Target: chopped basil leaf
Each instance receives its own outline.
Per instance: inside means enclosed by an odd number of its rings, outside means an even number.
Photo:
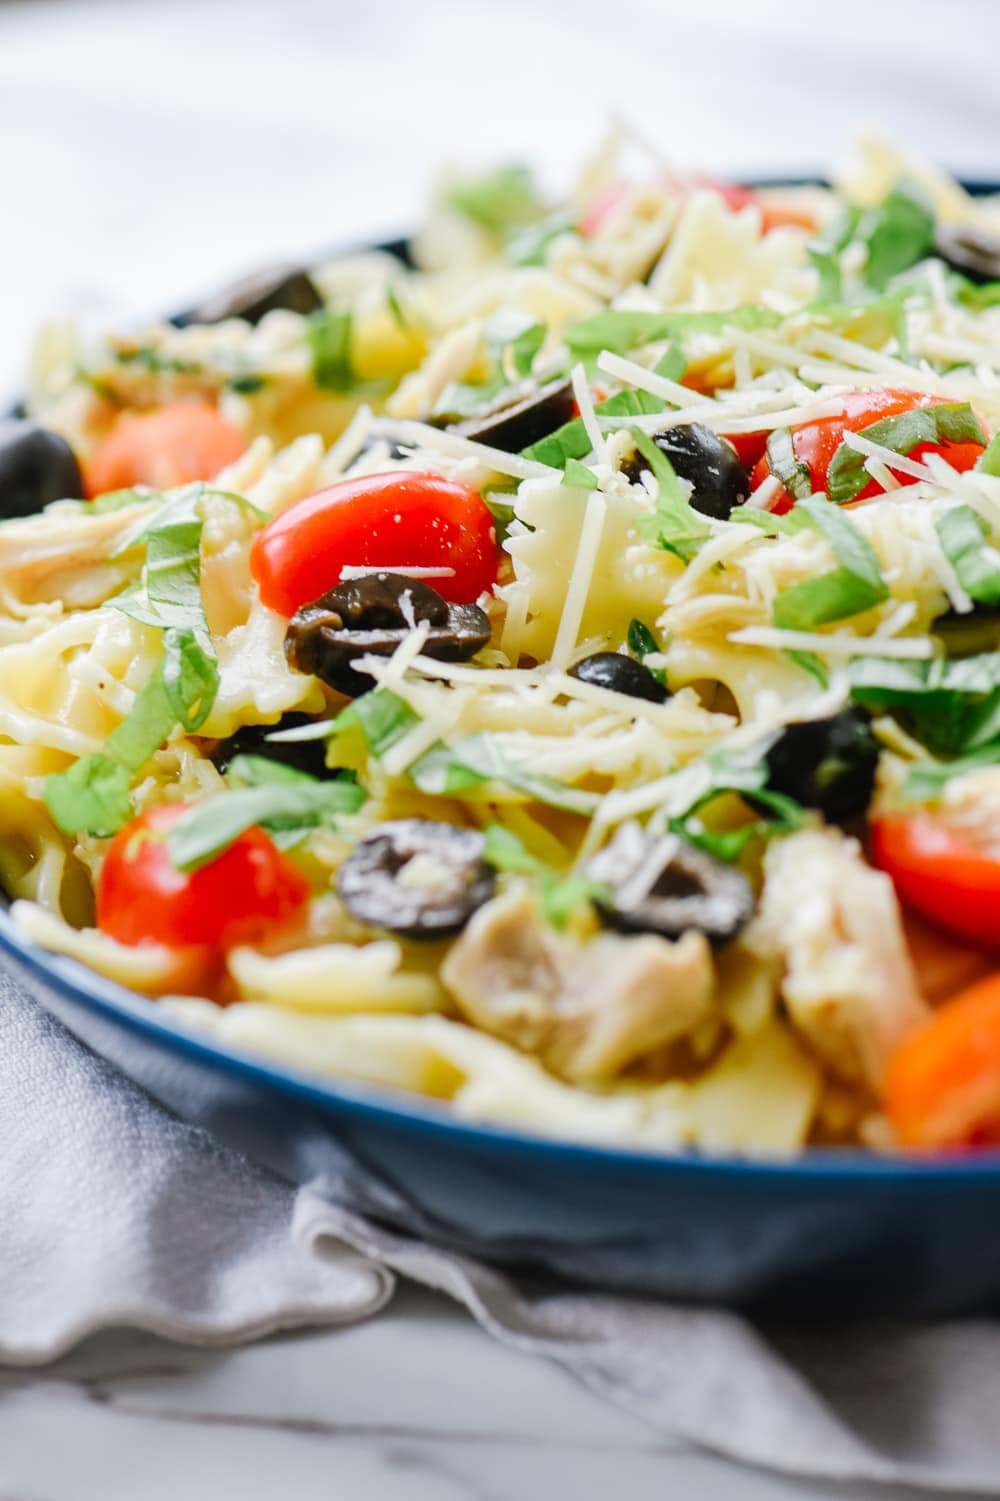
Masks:
[[[680,381],[686,369],[686,361],[683,349],[678,343],[672,343],[654,367],[654,373],[669,380]]]
[[[562,210],[542,219],[536,223],[514,233],[508,240],[505,248],[508,260],[514,265],[523,266],[544,265],[549,245],[561,235],[574,229],[574,217]]]
[[[967,505],[960,505],[939,515],[936,521],[936,529],[943,551],[953,568],[960,584],[973,601],[991,605],[1000,603],[1000,553],[984,541],[990,530],[975,511]]]
[[[582,419],[575,418],[544,438],[522,450],[523,456],[549,465],[555,468],[563,468],[570,458],[582,458],[590,452],[592,446]],[[595,406],[595,414],[599,417],[648,415],[662,411],[664,406],[661,400],[645,392],[628,390],[620,392]]]
[[[548,324],[533,319],[516,309],[501,308],[490,317],[484,328],[484,336],[492,357],[502,368],[505,356],[508,355],[515,375],[523,378],[529,375],[536,355],[544,342]]]
[[[161,492],[141,486],[108,492],[86,503],[88,514],[104,514],[118,511],[136,504],[165,499]]]
[[[598,899],[608,899],[610,894],[606,885],[579,875],[559,875],[531,853],[516,834],[500,824],[490,824],[485,831],[484,859],[498,871],[534,877],[538,882],[540,909],[545,920],[558,930],[564,929],[570,917],[585,903]]]
[[[538,216],[541,210],[530,169],[523,164],[511,164],[475,178],[468,179],[453,187],[447,196],[447,203],[466,217],[489,231],[499,234],[530,222]]]
[[[176,722],[174,711],[163,686],[163,665],[161,664],[136,696],[131,712],[106,741],[102,755],[110,758],[130,772],[137,772],[169,736]]]
[[[842,283],[841,254],[854,238],[861,213],[860,208],[854,205],[847,205],[821,235],[807,245],[807,251],[819,277],[819,298],[825,302],[832,303],[839,302],[842,296]]]
[[[351,356],[352,316],[350,312],[321,309],[309,316],[307,334],[312,360],[313,383],[321,390],[341,392],[349,390],[354,380]]]
[[[788,650],[785,654],[792,662],[814,678],[825,689],[829,683],[829,673],[825,665],[819,657],[814,653],[802,650]]]
[[[918,444],[949,442],[986,444],[987,438],[969,403],[949,403],[915,408],[880,420],[860,430],[859,436],[901,455],[909,455]],[[831,501],[841,506],[854,499],[868,484],[870,477],[865,466],[867,456],[842,442],[835,452],[827,472],[827,492]]]
[[[771,536],[791,535],[802,529],[802,516],[796,517],[796,510],[779,515],[748,504],[744,504],[733,508],[728,517],[729,521],[751,525]]]
[[[505,387],[506,383],[500,375],[480,382],[449,382],[442,390],[432,409],[432,417],[445,419],[449,422],[478,416],[494,405],[498,395]]]
[[[641,621],[635,618],[630,621],[627,632],[626,644],[630,655],[645,666],[645,657],[661,652],[661,648],[653,632]],[[658,682],[667,687],[667,675],[663,669],[646,668]]]
[[[952,756],[981,748],[1000,739],[1000,654],[990,653],[950,662],[943,658],[921,663],[872,658],[857,659],[849,668],[852,698],[875,712],[892,712],[923,745],[936,754]]]
[[[113,834],[132,815],[128,792],[132,774],[139,771],[179,723],[189,733],[200,727],[211,708],[217,685],[217,666],[191,632],[168,629],[164,634],[164,660],[137,696],[130,714],[108,738],[102,751],[82,758],[66,771],[46,777],[45,798],[55,821],[65,832],[85,832],[101,838]]]
[[[219,669],[214,655],[207,651],[192,631],[170,630],[164,633],[164,659],[162,667],[163,691],[174,720],[188,733],[196,732],[206,720],[213,706],[219,685]]]
[[[726,861],[737,860],[752,838],[793,832],[802,826],[806,815],[800,804],[788,796],[768,790],[769,769],[765,758],[769,740],[737,749],[721,747],[709,752],[702,758],[701,767],[708,775],[708,781],[692,800],[684,814],[670,819],[668,825],[672,832]],[[758,812],[767,815],[732,830],[718,830],[706,827],[697,814],[722,795],[738,793]]]
[[[304,778],[296,782],[275,780],[222,793],[204,800],[188,810],[173,827],[167,842],[172,862],[181,871],[193,870],[215,858],[248,828],[258,826],[279,837],[287,848],[290,836],[305,835],[317,828],[335,826],[340,815],[356,812],[365,800],[365,793],[358,785],[345,781],[321,781]]]
[[[354,700],[341,714],[336,722],[336,729],[340,730],[355,722],[360,725],[372,754],[379,757],[401,739],[418,721],[419,717],[407,702],[387,688],[376,688]]]
[[[159,509],[147,529],[136,540],[129,539],[118,549],[119,553],[145,543],[146,561],[142,588],[127,591],[110,602],[115,608],[137,620],[161,628],[169,626],[196,631],[208,641],[208,628],[201,595],[200,568],[200,549],[203,526],[203,502],[208,495],[218,494],[243,506],[250,505],[240,498],[211,490],[203,484],[192,484],[179,491]]]
[[[993,281],[982,284],[973,283],[964,277],[956,276],[956,297],[963,305],[976,310],[986,309],[1000,304],[1000,281]]]
[[[475,733],[465,737],[453,746],[437,745],[419,758],[409,769],[409,776],[422,791],[436,795],[448,795],[473,789],[487,782],[496,782],[510,787],[533,799],[555,807],[584,814],[592,814],[599,800],[598,795],[573,788],[550,777],[533,773],[508,757],[495,736],[485,733]]]
[[[577,459],[571,457],[566,463],[562,481],[564,485],[592,490],[598,487],[598,478],[590,468]]]
[[[934,215],[921,190],[914,185],[899,183],[879,207],[863,211],[859,219],[855,236],[866,244],[868,253],[864,273],[866,282],[877,291],[883,291],[893,277],[926,257],[933,249]]]
[[[235,757],[226,770],[226,782],[232,788],[250,787],[280,783],[315,783],[318,779],[303,771],[269,757],[250,754],[243,754]]]
[[[344,715],[354,708],[350,704],[342,713],[333,719],[319,720],[289,729],[276,731],[264,737],[270,743],[297,743],[329,738],[336,733]],[[358,721],[353,717],[352,721],[355,725]]]
[[[766,448],[768,464],[772,474],[779,480],[787,492],[798,500],[807,499],[814,491],[809,466],[795,456],[791,431],[786,427],[774,429],[768,437]]]
[[[650,514],[640,514],[635,521],[636,529],[646,542],[672,552],[687,563],[712,533],[703,518],[691,507],[670,461],[649,436],[637,428],[631,428],[630,432],[637,449],[647,461],[658,484],[659,490],[655,510]]]
[[[248,372],[231,376],[226,383],[229,389],[237,394],[246,395],[255,394],[266,387],[267,379],[263,374]]]
[[[627,645],[630,655],[644,665],[646,656],[660,653],[661,647],[652,631],[641,621],[635,618],[630,621],[627,632]],[[648,668],[655,679],[667,687],[667,675],[663,669]]]
[[[608,309],[570,326],[565,336],[568,348],[575,354],[595,354],[605,351],[623,354],[640,346],[668,336],[671,330],[670,313],[648,311],[619,311]]]
[[[574,354],[585,355],[608,351],[622,354],[662,338],[683,339],[684,335],[696,333],[721,334],[728,328],[752,329],[777,326],[783,320],[780,314],[759,305],[749,304],[718,312],[632,311],[609,309],[570,326],[566,334],[566,344]]]
[[[404,332],[410,332],[410,324],[401,304],[395,287],[390,283],[386,287],[386,303],[389,311],[400,330]]]
[[[976,467],[977,471],[995,477],[1000,477],[1000,432],[991,439],[991,440],[978,461]]]
[[[80,759],[64,772],[47,776],[45,784],[45,801],[57,827],[68,833],[89,833],[101,838],[114,834],[132,815],[129,770],[110,756],[99,752]]]
[[[1000,764],[1000,742],[945,763],[917,763],[910,768],[903,790],[904,798],[915,801],[933,801],[939,797],[948,781],[983,768]]]
[[[627,644],[629,652],[636,660],[642,662],[647,655],[659,653],[660,647],[651,629],[637,618],[633,618],[629,624],[627,632]]]
[[[807,515],[831,546],[841,566],[832,572],[794,584],[779,593],[773,604],[772,619],[776,627],[793,630],[811,630],[817,626],[864,612],[887,599],[889,594],[877,556],[865,537],[846,515],[828,501],[814,498],[800,502],[795,509]]]

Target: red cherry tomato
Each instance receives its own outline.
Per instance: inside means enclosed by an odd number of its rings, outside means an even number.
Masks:
[[[761,236],[768,235],[775,227],[790,226],[812,230],[816,229],[816,221],[808,209],[791,201],[782,201],[779,195],[763,196],[746,186],[701,176],[688,180],[678,179],[669,174],[663,174],[655,181],[672,189],[683,199],[696,188],[707,188],[719,194],[732,212],[737,212],[750,205],[756,205],[761,211]],[[607,222],[638,185],[621,181],[604,188],[587,203],[576,226],[583,238],[591,238],[602,230]]]
[[[348,479],[290,506],[257,534],[251,554],[251,570],[266,606],[288,617],[339,583],[343,567],[443,567],[454,572],[428,580],[450,602],[469,603],[491,588],[496,579],[497,555],[493,517],[479,494],[467,486],[427,473],[397,471]]]
[[[597,193],[587,204],[580,217],[577,227],[583,238],[590,238],[597,234],[619,206],[624,203],[633,190],[634,185],[623,182],[613,184]]]
[[[990,975],[949,1000],[911,1037],[896,1050],[888,1064],[884,1085],[886,1110],[898,1140],[905,1146],[920,1148],[996,1143],[1000,1135],[1000,974]]]
[[[983,945],[1000,947],[1000,860],[990,851],[980,847],[966,834],[958,834],[942,817],[923,811],[882,816],[871,823],[873,861],[890,875],[901,901],[949,931]]]
[[[228,947],[236,943],[251,942],[289,924],[303,909],[310,891],[305,877],[260,828],[249,828],[212,861],[189,873],[177,870],[170,858],[166,836],[190,803],[155,806],[130,822],[114,837],[106,856],[97,888],[97,927],[122,944],[133,945],[155,943],[171,947],[206,946]]]
[[[791,429],[795,457],[808,466],[814,490],[825,490],[829,466],[841,442],[845,431],[857,432],[881,420],[912,409],[945,403],[948,398],[899,389],[882,388],[853,391],[845,399],[842,414],[802,424]],[[973,468],[983,451],[982,444],[952,442],[918,444],[909,456],[916,462],[927,452],[940,452],[956,470],[963,471]],[[765,454],[758,462],[752,478],[752,490],[757,488],[772,474]],[[861,501],[883,493],[881,486],[872,478],[854,499]],[[785,492],[771,508],[777,514],[790,510],[795,501]],[[915,483],[914,477],[900,473],[896,475],[901,485]]]
[[[221,470],[241,456],[247,446],[246,434],[204,403],[181,402],[149,412],[122,412],[107,436],[97,445],[86,467],[87,494],[92,497],[143,483],[161,489],[212,478]]]
[[[722,434],[734,448],[742,463],[749,468],[753,468],[761,459],[765,452],[769,435],[768,431],[734,434]],[[758,482],[754,475],[754,488]]]

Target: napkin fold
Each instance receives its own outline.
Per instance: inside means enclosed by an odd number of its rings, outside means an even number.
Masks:
[[[440,1290],[461,1302],[488,1333],[512,1348],[556,1360],[595,1392],[677,1439],[755,1465],[828,1479],[882,1481],[1000,1495],[1000,1323],[973,1319],[923,1326],[892,1325],[812,1329],[759,1324],[732,1312],[689,1308],[513,1279],[509,1274],[387,1230],[336,1205],[338,1183],[326,1178],[296,1190],[168,1113],[50,1018],[8,977],[0,973],[0,1364],[42,1365],[101,1327],[131,1325],[183,1342],[225,1345],[296,1327],[345,1323],[372,1316],[389,1301],[398,1275]]]

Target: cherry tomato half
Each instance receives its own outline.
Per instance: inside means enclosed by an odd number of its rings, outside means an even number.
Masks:
[[[733,446],[742,463],[749,468],[753,468],[761,459],[765,452],[769,434],[767,430],[755,432],[738,434],[722,434]],[[755,475],[755,487],[757,482]]]
[[[914,1035],[899,1047],[889,1060],[884,1085],[886,1111],[899,1141],[906,1146],[918,1148],[994,1143],[1000,1139],[1000,974],[992,974],[963,991],[942,1006]]]
[[[257,534],[251,554],[251,570],[266,606],[287,617],[340,582],[343,567],[442,567],[453,572],[427,580],[446,600],[469,604],[496,582],[497,555],[493,517],[479,494],[469,487],[429,473],[397,471],[348,479],[290,506]]]
[[[215,859],[191,872],[180,872],[171,861],[166,837],[189,804],[177,803],[155,807],[138,816],[117,833],[108,850],[97,888],[97,926],[123,945],[156,943],[171,947],[208,945],[222,947],[255,940],[290,923],[302,910],[310,893],[307,880],[259,827],[246,830]]]
[[[743,185],[701,177],[688,180],[679,180],[666,173],[659,180],[663,185],[673,188],[683,200],[695,188],[707,188],[717,193],[733,213],[751,205],[758,207],[761,213],[761,235],[765,236],[777,227],[790,226],[812,230],[816,228],[815,219],[806,208],[792,201],[783,201],[779,194],[770,191],[763,196]],[[628,199],[638,184],[619,181],[601,190],[585,206],[577,226],[583,238],[592,238],[602,230],[609,219]]]
[[[857,432],[883,419],[914,409],[944,403],[948,398],[898,389],[881,388],[853,391],[845,398],[843,413],[791,428],[792,444],[796,458],[808,466],[814,490],[825,490],[829,466],[842,441],[845,431]],[[940,452],[954,469],[963,471],[973,468],[983,451],[982,445],[974,443],[925,443],[916,445],[909,456],[916,462],[927,452]],[[758,462],[752,478],[752,489],[756,489],[771,475],[766,453]],[[854,499],[861,501],[883,493],[882,486],[872,479]],[[770,509],[779,514],[790,510],[795,501],[786,491]],[[896,477],[903,486],[915,483],[915,478],[899,472]]]
[[[1000,858],[976,845],[968,835],[956,833],[942,817],[923,811],[888,815],[871,821],[872,851],[874,862],[892,877],[900,901],[949,931],[984,945],[1000,947]]]
[[[181,402],[149,412],[122,412],[109,433],[96,447],[86,467],[86,489],[90,497],[142,484],[162,489],[211,478],[239,457],[247,448],[247,436],[210,406],[201,403]]]

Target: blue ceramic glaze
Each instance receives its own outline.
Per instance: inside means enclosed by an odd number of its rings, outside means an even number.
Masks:
[[[170,1020],[157,1006],[63,957],[49,955],[23,939],[6,913],[0,911],[0,957],[34,996],[88,1046],[108,1058],[175,1113],[206,1126],[245,1154],[294,1182],[326,1178],[335,1197],[386,1223],[492,1260],[565,1275],[577,1281],[683,1299],[772,1307],[799,1314],[894,1313],[927,1315],[1000,1306],[1000,1157],[992,1153],[936,1162],[839,1152],[815,1153],[785,1164],[596,1148],[461,1122],[431,1102],[385,1091],[319,1080],[220,1046]]]

